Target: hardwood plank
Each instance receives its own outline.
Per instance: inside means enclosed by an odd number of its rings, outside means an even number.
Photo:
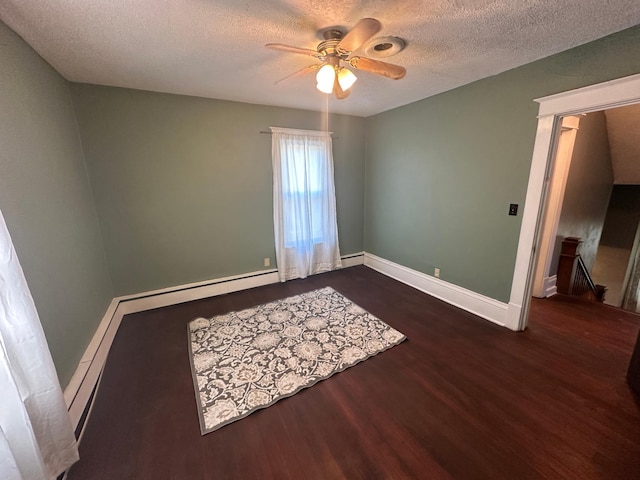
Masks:
[[[533,301],[528,331],[512,333],[362,266],[126,316],[116,335],[80,446],[81,460],[71,469],[68,479],[187,479],[468,478],[480,479],[577,478],[637,478],[640,470],[640,409],[624,379],[640,324],[639,316],[595,303],[588,304],[565,297]],[[204,436],[200,435],[188,357],[186,324],[197,316],[209,317],[329,285],[406,335],[408,340],[397,346],[278,403]]]

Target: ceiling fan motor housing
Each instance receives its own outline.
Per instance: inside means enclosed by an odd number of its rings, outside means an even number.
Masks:
[[[317,50],[319,54],[327,59],[334,58],[339,58],[344,59],[348,56],[348,52],[343,54],[338,51],[337,47],[341,39],[330,39],[322,42],[317,46]]]

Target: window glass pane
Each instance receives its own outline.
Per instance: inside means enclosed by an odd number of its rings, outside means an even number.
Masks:
[[[322,195],[326,193],[326,176],[330,170],[324,141],[290,138],[285,141],[286,161],[282,163],[283,186],[283,204],[285,215],[284,241],[287,247],[301,248],[303,244],[311,245],[323,242],[324,232],[323,224],[324,218]]]

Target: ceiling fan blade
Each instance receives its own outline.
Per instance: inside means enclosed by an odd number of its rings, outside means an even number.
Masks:
[[[282,78],[275,82],[276,85],[286,80],[287,80],[306,74],[318,69],[323,65],[321,64],[312,64],[297,71],[289,75]]]
[[[356,50],[383,28],[381,24],[378,20],[371,18],[363,18],[343,37],[336,47],[337,51],[342,54],[347,54]]]
[[[406,74],[406,70],[404,67],[368,58],[355,56],[348,61],[351,66],[357,69],[380,75],[395,80],[403,78]]]
[[[285,52],[301,54],[312,56],[319,56],[318,51],[314,50],[292,46],[276,43],[270,43],[265,45],[265,47],[276,50],[286,51]]]
[[[334,87],[333,92],[335,96],[339,101],[348,97],[350,93],[350,89],[346,91],[344,91],[340,85],[338,80],[338,76],[336,75],[334,82]]]

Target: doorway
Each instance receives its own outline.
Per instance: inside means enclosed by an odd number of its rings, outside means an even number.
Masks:
[[[625,105],[640,103],[640,74],[546,97],[535,100],[540,104],[537,130],[518,246],[509,304],[507,313],[509,325],[515,330],[522,330],[526,328],[533,284],[536,255],[536,248],[540,239],[543,226],[543,214],[552,172],[552,163],[555,153],[562,118]]]

